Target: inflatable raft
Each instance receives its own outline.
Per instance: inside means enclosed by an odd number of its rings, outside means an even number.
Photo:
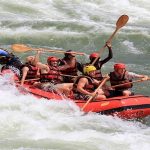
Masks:
[[[129,97],[121,96],[115,97],[100,101],[95,100],[90,102],[85,108],[84,110],[86,113],[90,112],[94,112],[107,115],[115,115],[121,118],[127,119],[142,118],[143,118],[150,115],[150,98],[149,96],[139,95],[134,95],[132,96],[127,96]],[[24,86],[27,92],[30,93],[39,98],[45,98],[49,100],[62,100],[63,98],[62,96],[51,92],[47,92],[37,88],[35,88],[27,84],[24,85]],[[86,101],[82,100],[77,100],[69,99],[75,102],[77,106],[78,106],[81,108],[85,105]]]
[[[89,112],[94,112],[107,115],[115,115],[121,118],[125,119],[129,119],[142,118],[146,117],[150,115],[150,98],[149,96],[139,95],[136,95],[132,96],[127,96],[129,97],[121,96],[115,97],[100,101],[96,100],[92,101],[84,108],[84,112],[88,113]],[[34,87],[29,84],[25,83],[23,88],[22,86],[21,89],[18,83],[16,85],[22,94],[30,93],[37,97],[40,101],[40,98],[45,98],[48,100],[63,100],[63,97],[53,92],[48,92]],[[72,101],[80,108],[82,108],[86,103],[87,102],[83,100],[79,100],[69,99]],[[8,71],[4,72],[6,73],[10,72]]]

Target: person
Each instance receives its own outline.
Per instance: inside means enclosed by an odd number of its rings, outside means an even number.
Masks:
[[[85,66],[84,69],[84,74],[83,76],[79,76],[76,80],[73,85],[73,94],[75,99],[89,100],[87,99],[91,96],[95,96],[96,93],[94,92],[97,87],[101,82],[102,81],[99,81],[93,78],[93,75],[94,77],[96,71],[96,67],[91,65],[87,66]],[[105,100],[106,98],[104,91],[101,88],[98,92],[97,96],[94,98],[97,100]]]
[[[126,83],[131,82],[132,82],[133,79],[138,78],[142,78],[143,81],[148,79],[148,76],[146,75],[141,75],[131,72],[127,71],[126,69],[126,65],[122,63],[116,63],[114,66],[114,71],[112,72],[110,72],[109,77],[110,75],[110,80],[111,86],[114,86],[114,96],[129,96],[133,93],[128,89],[132,88],[133,84],[132,86],[132,83],[126,84],[121,86],[115,87],[117,85]]]
[[[102,76],[101,70],[102,66],[110,60],[113,56],[111,45],[111,43],[106,43],[107,49],[108,47],[109,53],[108,55],[105,59],[101,60],[100,61],[100,57],[99,54],[95,52],[90,54],[89,58],[90,60],[90,62],[86,64],[83,64],[83,69],[84,67],[85,66],[89,64],[92,64],[95,60],[96,59],[97,59],[95,63],[93,64],[96,68],[96,70],[94,78],[98,80],[102,80],[103,77]]]
[[[64,58],[60,60],[59,69],[60,67],[61,72],[64,76],[64,81],[65,83],[69,83],[74,82],[74,76],[77,76],[78,74],[77,75],[78,71],[78,67],[79,63],[77,61],[74,53],[70,53],[74,51],[70,50],[67,50],[65,54],[65,57]]]
[[[25,79],[29,80],[27,79],[33,79],[38,77],[39,75],[39,67],[38,69],[37,64],[39,61],[39,57],[40,51],[37,51],[37,54],[34,56],[28,56],[26,59],[26,61],[22,69],[21,86],[22,84],[23,86]]]
[[[3,65],[1,69],[1,72],[4,73],[7,71],[5,70],[10,70],[14,73],[16,77],[15,80],[18,80],[20,78],[21,74],[21,70],[23,66],[23,64],[20,60],[19,57],[15,56],[14,54],[9,52],[6,50],[0,48],[0,64]]]
[[[47,64],[38,63],[37,66],[39,67],[40,71],[40,81],[41,83],[45,83],[50,82],[54,84],[62,83],[63,79],[61,75],[61,73],[59,69],[58,64],[59,59],[58,58],[53,56],[49,56],[47,59]]]
[[[37,63],[38,68],[39,66],[40,72],[40,83],[35,84],[35,86],[43,89],[47,91],[53,91],[57,93],[59,92],[65,95],[66,96],[68,96],[69,95],[73,85],[73,83],[63,83],[63,79],[61,73],[61,72],[58,65],[59,59],[57,57],[53,56],[49,56],[47,59],[47,62],[48,64]]]

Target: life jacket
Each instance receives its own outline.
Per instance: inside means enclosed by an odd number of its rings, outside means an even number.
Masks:
[[[110,72],[110,80],[111,86],[113,86],[125,83],[130,82],[132,82],[132,80],[129,80],[128,77],[128,73],[126,70],[123,75],[123,76],[120,77],[116,76],[115,72]],[[126,84],[118,87],[115,87],[116,90],[124,90],[130,88],[132,88],[133,84],[132,83],[128,83],[130,84]]]
[[[95,73],[96,74],[92,77],[97,80],[102,80],[103,79],[102,75],[101,70],[96,70]]]
[[[81,76],[77,77],[73,85],[73,93],[79,93],[81,92],[78,92],[77,87],[78,84],[80,79],[83,78],[87,78],[88,79],[88,83],[89,84],[85,85],[84,89],[88,91],[89,92],[93,92],[95,89],[96,88],[94,84],[94,81],[91,77],[87,76]]]
[[[78,71],[77,67],[77,63],[76,62],[74,67],[71,67],[63,71],[60,72],[63,74],[65,74],[69,75],[76,76]],[[62,64],[65,64],[63,65],[67,64],[66,60],[63,59],[61,60]]]
[[[62,78],[60,74],[60,72],[58,68],[59,67],[55,67],[49,66],[49,72],[47,73],[41,73],[40,76],[40,82],[43,82],[41,83],[46,82],[50,82],[55,84],[62,83]]]
[[[37,75],[38,68],[35,66],[31,64],[27,63],[24,65],[29,68],[29,70],[27,74],[26,79],[32,79],[36,77]]]

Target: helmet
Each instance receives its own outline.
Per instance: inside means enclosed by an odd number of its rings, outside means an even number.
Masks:
[[[53,56],[51,56],[47,58],[47,62],[56,61],[58,61],[58,58]]]
[[[122,63],[118,63],[114,65],[114,69],[125,69],[126,67],[126,65]]]
[[[5,57],[9,57],[9,53],[2,49],[0,49],[0,56],[4,57],[3,56]]]
[[[93,53],[91,54],[90,55],[90,59],[100,57],[98,53]]]
[[[96,69],[96,67],[92,65],[88,65],[90,66],[85,66],[83,69],[84,74],[89,74],[89,72],[97,70]]]

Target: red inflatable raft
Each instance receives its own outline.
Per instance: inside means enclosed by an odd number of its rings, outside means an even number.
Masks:
[[[84,111],[87,112],[94,112],[107,115],[115,115],[121,118],[128,119],[139,118],[143,118],[150,115],[150,97],[141,95],[133,95],[135,96],[124,97],[126,96],[122,96],[110,98],[106,99],[108,100],[98,101],[93,101],[88,104],[85,108]],[[55,94],[56,93],[47,92],[37,88],[34,88],[26,84],[24,86],[28,92],[34,95],[39,98],[45,98],[49,100],[61,100],[63,99],[62,96]],[[85,105],[86,101],[82,100],[76,100],[70,99],[75,102],[77,106],[78,106],[81,108]]]
[[[107,100],[99,101],[92,101],[85,107],[84,111],[87,112],[94,112],[107,115],[115,115],[121,118],[127,119],[142,118],[143,118],[150,115],[150,97],[148,96],[139,95],[136,95],[127,97],[124,96],[109,98]],[[24,84],[24,86],[25,90],[21,90],[21,93],[30,93],[39,98],[40,101],[40,98],[45,98],[49,100],[62,100],[63,98],[63,97],[57,94],[51,92],[47,92],[37,88],[35,88],[27,84]],[[77,100],[69,99],[75,102],[77,106],[78,106],[81,108],[85,105],[86,101],[82,100]],[[20,89],[18,85],[17,83],[18,90],[19,89]],[[10,71],[6,71],[5,74],[6,72],[8,73]]]

